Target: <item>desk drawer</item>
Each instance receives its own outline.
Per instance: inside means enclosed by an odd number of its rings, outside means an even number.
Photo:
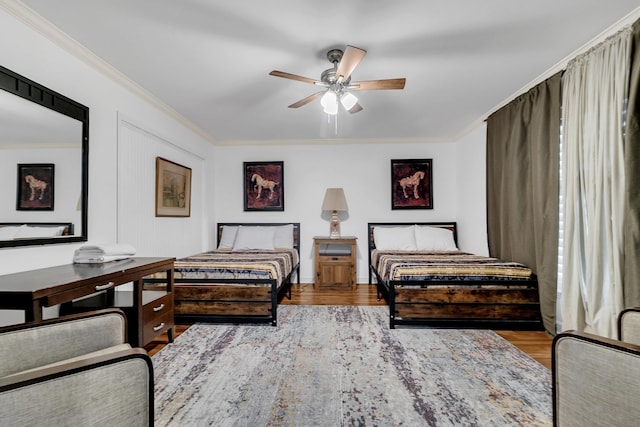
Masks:
[[[102,291],[115,288],[115,287],[132,281],[128,278],[114,278],[114,279],[102,282],[96,282],[58,293],[50,295],[46,298],[45,306],[52,306],[66,302]]]
[[[167,293],[162,297],[154,300],[144,305],[142,309],[142,343],[146,344],[151,341],[157,336],[165,332],[174,326],[174,318],[173,293]]]

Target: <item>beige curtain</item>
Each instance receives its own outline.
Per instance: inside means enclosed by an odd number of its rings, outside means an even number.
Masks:
[[[623,302],[624,307],[640,306],[640,21],[636,21],[633,26],[632,55],[631,62],[630,85],[625,142],[625,180],[626,178],[624,233],[623,237],[624,241]]]
[[[560,72],[519,97],[489,117],[487,121],[487,217],[489,249],[491,255],[503,259],[521,262],[531,266],[538,277],[541,312],[545,329],[555,335],[555,318],[557,285],[558,211],[558,192],[561,85]]]
[[[612,338],[617,336],[617,316],[623,307],[622,277],[623,265],[623,223],[625,202],[624,127],[624,110],[626,105],[630,62],[631,29],[625,29],[569,63],[564,78],[562,112],[563,128],[563,172],[564,220],[562,260],[561,306],[562,330],[577,329]]]

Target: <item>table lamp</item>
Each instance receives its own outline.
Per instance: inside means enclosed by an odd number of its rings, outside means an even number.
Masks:
[[[340,220],[338,216],[338,211],[347,211],[347,204],[344,193],[343,188],[327,188],[322,206],[322,211],[331,211],[332,213],[330,224],[330,238],[340,238]]]

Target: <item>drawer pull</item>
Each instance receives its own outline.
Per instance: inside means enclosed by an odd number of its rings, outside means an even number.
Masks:
[[[108,282],[108,283],[103,285],[99,285],[95,286],[95,290],[98,291],[109,289],[113,287],[114,287],[114,282]]]
[[[158,306],[153,308],[153,311],[156,312],[160,311],[166,306],[162,303]]]
[[[156,332],[160,330],[164,327],[165,323],[163,322],[161,323],[157,326],[156,325],[153,329],[154,332]]]

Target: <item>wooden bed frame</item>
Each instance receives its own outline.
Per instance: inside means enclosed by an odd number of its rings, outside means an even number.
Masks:
[[[291,296],[291,279],[295,272],[298,284],[300,280],[300,267],[299,262],[292,270],[279,287],[275,279],[266,280],[262,279],[199,279],[175,278],[174,297],[175,321],[179,323],[208,322],[269,323],[273,326],[277,326],[277,308],[279,301],[286,295],[290,300]],[[217,247],[221,239],[223,226],[277,226],[293,224],[293,235],[294,247],[300,254],[300,223],[217,223]],[[259,285],[250,287],[237,285],[241,283]],[[224,286],[211,286],[207,283],[228,284]]]
[[[394,226],[423,225],[445,228],[452,231],[457,245],[457,229],[455,222],[387,223],[368,223],[369,261],[369,282],[375,277],[379,299],[385,298],[389,306],[390,329],[400,324],[408,325],[416,324],[445,327],[478,327],[498,329],[542,330],[537,280],[534,274],[530,280],[517,280],[518,288],[512,288],[513,282],[501,280],[464,281],[436,280],[432,281],[416,280],[393,280],[383,281],[371,264],[371,255],[375,247],[373,232],[374,227]],[[419,287],[406,288],[402,285],[414,285]],[[455,283],[455,288],[449,287]]]

